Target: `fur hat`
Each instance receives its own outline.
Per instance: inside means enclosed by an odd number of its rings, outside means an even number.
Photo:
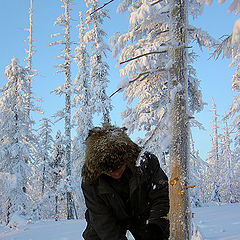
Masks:
[[[90,130],[88,138],[86,140],[86,151],[85,162],[82,169],[82,177],[86,182],[90,184],[97,180],[101,174],[106,173],[111,173],[119,168],[124,165],[128,166],[131,170],[135,167],[141,148],[130,139],[126,133],[126,128],[120,128],[109,125],[106,125],[102,127],[95,127],[94,129]]]

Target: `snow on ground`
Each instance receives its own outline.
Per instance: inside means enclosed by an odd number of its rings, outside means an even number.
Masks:
[[[221,205],[213,205],[208,207],[194,208],[192,209],[193,215],[194,230],[195,235],[192,240],[203,240],[201,239],[208,240],[240,240],[240,204],[223,204]]]
[[[198,208],[193,208],[192,211],[194,216],[193,220],[194,224],[194,235],[192,240],[240,240],[240,204],[225,204],[221,205]],[[0,240],[82,240],[82,233],[86,225],[85,220],[62,220],[57,222],[53,220],[41,221],[30,224],[15,218],[17,227],[12,228],[8,228],[0,225]]]
[[[0,227],[0,240],[79,240],[83,239],[82,236],[82,232],[86,225],[85,221],[81,220],[62,220],[60,221],[48,220],[46,221],[40,221],[36,223],[32,224],[20,225],[15,229],[11,229],[4,227]]]

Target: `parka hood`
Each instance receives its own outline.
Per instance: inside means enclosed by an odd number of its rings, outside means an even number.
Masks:
[[[110,125],[106,125],[102,127],[95,127],[94,129],[90,130],[88,138],[86,140],[86,152],[85,161],[82,170],[82,176],[83,180],[90,184],[96,181],[102,174],[107,173],[109,174],[118,169],[122,166],[125,165],[132,169],[135,167],[138,156],[140,154],[141,148],[129,138],[125,131],[126,131],[126,128],[120,128]]]

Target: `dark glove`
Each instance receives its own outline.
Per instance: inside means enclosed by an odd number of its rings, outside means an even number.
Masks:
[[[144,236],[144,240],[167,240],[169,237],[169,221],[166,219],[162,219],[161,218],[160,225],[152,224],[153,223],[146,224],[145,232]]]
[[[169,220],[165,218],[161,218],[159,222],[160,223],[160,227],[162,232],[162,236],[161,239],[164,240],[168,240],[170,235],[170,225]]]
[[[162,232],[160,227],[154,224],[147,224],[145,230],[144,238],[142,239],[147,240],[157,240],[161,239],[161,236]]]

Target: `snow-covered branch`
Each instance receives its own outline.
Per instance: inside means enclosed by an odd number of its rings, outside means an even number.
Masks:
[[[124,61],[120,62],[120,64],[122,64],[135,60],[139,58],[153,54],[159,54],[166,53],[169,51],[167,50],[162,50],[164,51],[159,51],[151,52],[143,54],[140,55]]]
[[[91,15],[95,13],[106,6],[107,5],[114,1],[115,0],[110,0],[109,2],[105,3],[100,7],[99,7],[90,13],[89,15]]]

